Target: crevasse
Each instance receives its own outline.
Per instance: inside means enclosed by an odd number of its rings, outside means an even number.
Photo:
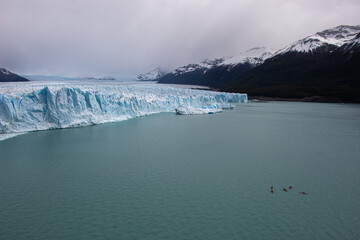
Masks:
[[[175,109],[180,106],[187,106],[196,108],[201,107],[232,102],[247,102],[247,94],[226,93],[176,88],[166,86],[134,84],[95,84],[73,84],[70,86],[63,84],[35,84],[11,85],[0,86],[0,133],[5,134],[26,132],[30,131],[91,125],[101,123],[119,121],[131,118],[162,112],[175,112]]]

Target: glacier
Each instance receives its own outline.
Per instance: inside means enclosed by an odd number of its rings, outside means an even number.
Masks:
[[[179,88],[164,85],[127,83],[104,83],[98,84],[90,83],[68,83],[28,82],[26,83],[8,83],[0,85],[0,138],[5,138],[13,134],[41,130],[85,126],[109,122],[114,122],[161,112],[174,112],[179,106],[195,108],[202,108],[216,105],[225,107],[232,103],[247,102],[247,94],[217,92]]]

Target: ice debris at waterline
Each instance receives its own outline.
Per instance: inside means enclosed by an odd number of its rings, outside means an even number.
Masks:
[[[223,110],[216,104],[206,107],[196,108],[189,106],[181,106],[176,109],[176,112],[181,115],[191,115],[210,114],[214,114],[218,112],[220,112]]]
[[[229,103],[243,102],[247,102],[247,94],[227,93],[175,88],[167,86],[135,84],[112,84],[106,83],[102,84],[66,83],[37,83],[33,82],[24,84],[10,83],[0,85],[0,135],[40,130],[84,126],[108,122],[113,122],[141,116],[163,112],[173,112],[180,106],[196,108],[215,105],[222,106],[229,106]]]

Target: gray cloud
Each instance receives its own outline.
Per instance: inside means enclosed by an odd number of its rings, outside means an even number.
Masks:
[[[99,75],[130,76],[160,66],[167,69],[171,69],[180,65],[210,57],[233,55],[255,46],[265,46],[278,49],[292,42],[321,30],[343,24],[356,25],[360,24],[360,0],[256,0],[130,0],[126,1],[110,0],[0,0],[0,65],[19,73],[32,74],[49,74],[69,76]]]

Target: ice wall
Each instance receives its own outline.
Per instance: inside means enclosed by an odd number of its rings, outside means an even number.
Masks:
[[[135,117],[162,112],[173,112],[180,106],[187,106],[197,108],[207,106],[214,104],[223,104],[231,102],[247,102],[247,94],[242,94],[226,93],[196,90],[174,88],[165,86],[154,85],[124,84],[76,84],[72,83],[71,86],[63,84],[46,84],[30,83],[28,84],[9,84],[0,86],[0,134],[17,133],[38,130],[84,126],[108,122],[119,121]]]

